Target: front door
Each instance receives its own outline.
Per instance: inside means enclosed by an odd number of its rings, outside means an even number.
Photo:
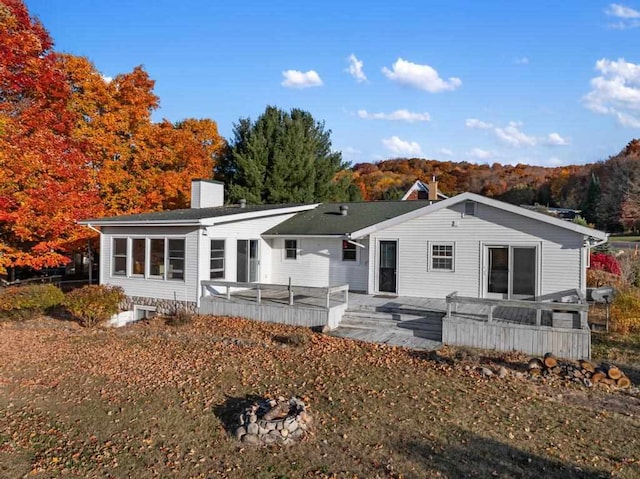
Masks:
[[[379,260],[378,291],[383,292],[396,293],[397,291],[396,279],[397,273],[397,241],[379,241]]]
[[[258,282],[258,277],[259,255],[258,240],[237,240],[237,282]]]
[[[537,272],[537,261],[536,246],[508,246],[488,246],[486,250],[487,271],[485,296],[491,298],[514,299],[534,299],[536,295]]]

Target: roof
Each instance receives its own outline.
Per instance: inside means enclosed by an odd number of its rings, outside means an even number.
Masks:
[[[408,200],[412,192],[417,191],[422,191],[428,194],[429,192],[429,186],[425,183],[420,180],[416,180],[412,186],[410,187],[402,198],[402,200]],[[448,197],[441,192],[439,188],[437,188],[437,193],[438,199],[447,199]]]
[[[317,208],[300,213],[265,232],[263,236],[342,236],[380,223],[403,215],[428,206],[431,202],[419,200],[413,201],[386,201],[320,204]],[[347,215],[340,215],[340,206],[348,206]]]
[[[412,211],[408,212],[403,215],[354,231],[351,236],[355,239],[368,235],[374,232],[403,222],[419,216],[432,213],[441,209],[450,207],[465,201],[473,201],[536,220],[569,230],[587,237],[602,241],[606,241],[608,237],[607,233],[587,227],[571,222],[565,221],[554,217],[497,200],[472,193],[467,192],[441,201],[435,202],[420,211]]]
[[[210,219],[224,219],[228,221],[241,220],[250,217],[257,217],[278,214],[294,213],[315,207],[315,204],[282,204],[280,205],[247,205],[243,207],[236,205],[230,205],[217,207],[180,209],[138,214],[82,220],[78,223],[85,225],[103,226],[112,225],[135,225],[140,226],[163,225],[204,225]]]

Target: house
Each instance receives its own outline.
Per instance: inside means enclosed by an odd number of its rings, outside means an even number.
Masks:
[[[402,198],[402,200],[428,200],[435,201],[449,198],[438,189],[438,184],[434,176],[432,180],[427,184],[426,184],[420,180],[416,180],[412,186],[410,187]],[[433,192],[431,195],[429,191]]]
[[[455,291],[464,296],[479,298],[534,299],[571,289],[585,290],[590,248],[607,240],[606,233],[472,193],[465,193],[435,202],[426,200],[286,205],[224,205],[223,183],[195,179],[192,185],[191,209],[84,220],[81,224],[101,230],[100,283],[122,286],[130,300],[130,308],[168,310],[182,304],[196,312],[201,300],[202,282],[213,279],[227,282],[285,284],[323,287],[347,283],[350,290],[369,294],[443,298]]]

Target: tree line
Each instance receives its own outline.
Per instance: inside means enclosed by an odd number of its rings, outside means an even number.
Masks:
[[[611,232],[636,231],[640,230],[640,139],[632,141],[616,155],[597,163],[556,167],[545,167],[529,165],[476,164],[465,162],[440,161],[415,158],[401,158],[372,163],[362,163],[354,165],[351,172],[351,179],[359,188],[365,200],[399,199],[417,179],[427,182],[435,175],[442,193],[450,196],[467,191],[474,192],[514,204],[539,205],[577,209],[586,220],[598,228]]]

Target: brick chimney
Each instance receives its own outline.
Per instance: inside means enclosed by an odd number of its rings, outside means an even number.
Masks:
[[[433,176],[431,181],[429,182],[428,186],[429,192],[428,197],[429,201],[438,201],[438,183],[435,176]]]

